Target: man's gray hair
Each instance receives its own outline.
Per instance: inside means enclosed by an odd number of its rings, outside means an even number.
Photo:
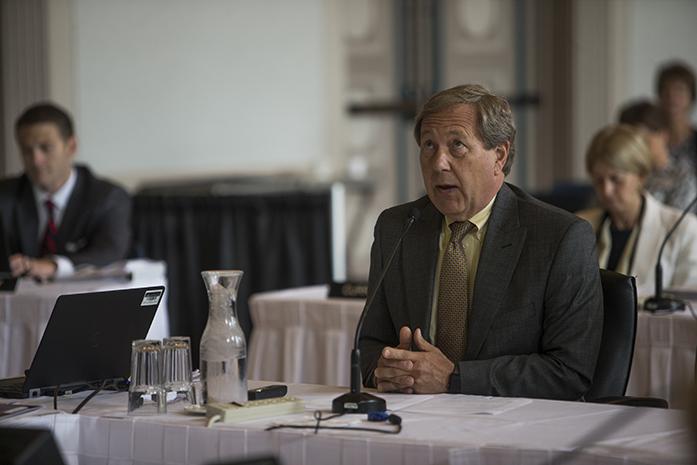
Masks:
[[[422,122],[427,117],[457,104],[470,104],[475,107],[477,114],[477,123],[478,136],[481,140],[485,149],[490,150],[510,141],[510,147],[507,160],[503,168],[504,175],[508,175],[512,165],[515,153],[515,147],[514,142],[516,131],[509,103],[505,99],[493,94],[483,87],[475,84],[467,84],[458,86],[438,92],[429,98],[417,116],[415,121],[414,134],[417,143],[420,147],[420,134]]]

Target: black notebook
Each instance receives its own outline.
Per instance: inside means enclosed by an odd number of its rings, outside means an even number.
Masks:
[[[21,398],[59,394],[81,390],[106,380],[118,381],[128,378],[130,371],[131,344],[133,340],[145,338],[164,292],[164,286],[156,286],[112,291],[62,295],[58,297],[34,358],[24,377],[0,379],[0,397]]]

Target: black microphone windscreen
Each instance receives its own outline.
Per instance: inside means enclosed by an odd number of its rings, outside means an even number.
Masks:
[[[418,221],[421,215],[421,211],[420,209],[416,207],[412,207],[411,211],[410,212],[410,218],[413,218],[413,222]]]

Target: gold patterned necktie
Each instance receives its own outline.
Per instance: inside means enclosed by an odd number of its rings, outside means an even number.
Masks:
[[[436,345],[450,360],[456,363],[463,359],[466,347],[467,321],[470,305],[470,298],[468,289],[469,279],[469,258],[464,247],[463,241],[466,235],[477,226],[468,221],[451,223],[451,237],[442,260],[440,274],[437,313]]]

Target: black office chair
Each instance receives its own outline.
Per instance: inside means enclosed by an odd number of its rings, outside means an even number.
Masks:
[[[584,398],[590,402],[605,403],[651,407],[668,408],[666,400],[656,398],[636,397],[625,397],[626,388],[628,383],[634,350],[637,321],[637,296],[635,278],[611,271],[601,269],[600,273],[603,292],[603,301],[604,309],[603,330],[598,358],[591,388]]]
[[[589,183],[565,182],[561,182],[554,185],[550,190],[535,192],[532,195],[542,201],[563,209],[573,213],[591,206],[594,204],[596,198],[594,188]]]

